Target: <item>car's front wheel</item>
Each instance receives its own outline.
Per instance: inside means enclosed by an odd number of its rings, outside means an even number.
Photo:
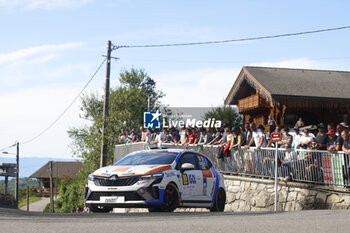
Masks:
[[[211,208],[210,209],[211,212],[223,212],[225,208],[226,200],[226,193],[224,189],[221,188],[217,191],[214,202],[214,206]]]
[[[90,205],[89,208],[92,211],[90,212],[97,213],[107,213],[111,211],[112,210],[114,209],[111,207],[102,206],[98,205]]]
[[[164,193],[164,197],[162,205],[158,206],[153,206],[149,207],[149,212],[172,212],[178,207],[179,201],[179,193],[177,187],[173,184],[171,183],[167,185],[167,186]]]

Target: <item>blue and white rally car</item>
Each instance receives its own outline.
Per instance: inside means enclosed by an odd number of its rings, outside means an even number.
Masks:
[[[168,149],[166,150],[146,150],[134,152],[126,156],[114,164],[106,167],[100,168],[88,177],[85,193],[85,203],[92,212],[108,212],[115,208],[122,207],[120,208],[144,207],[148,208],[150,212],[171,212],[180,207],[191,207],[208,208],[212,211],[224,211],[226,196],[223,175],[216,170],[208,157],[199,153],[189,150]]]

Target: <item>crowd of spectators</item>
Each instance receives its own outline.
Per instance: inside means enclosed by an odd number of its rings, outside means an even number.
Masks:
[[[217,145],[229,149],[245,147],[244,148],[256,147],[257,149],[276,146],[271,140],[270,133],[266,133],[263,125],[257,125],[253,122],[249,123],[242,123],[237,127],[231,127],[225,126],[221,128],[216,128],[213,130],[209,128],[182,128],[178,129],[174,127],[172,128],[164,128],[161,130],[143,129],[141,126],[139,133],[135,130],[122,129],[119,138],[119,143],[125,143],[146,142],[156,144],[168,143],[187,146],[188,145]],[[293,128],[284,127],[283,129],[278,126],[274,127],[274,132],[282,132],[282,139],[278,144],[278,148],[293,149],[328,150],[331,151],[343,151],[350,154],[349,128],[347,124],[343,122],[336,125],[331,123],[327,125],[320,123],[316,129],[310,129],[306,127],[302,130],[300,129],[304,124],[301,117]]]
[[[296,176],[296,171],[302,169],[300,174],[304,174],[311,169],[315,169],[312,180],[324,182],[323,165],[321,151],[330,151],[332,152],[341,151],[350,156],[350,147],[349,126],[343,122],[336,125],[331,123],[326,125],[320,122],[316,127],[304,126],[301,117],[292,128],[275,126],[270,133],[266,132],[263,125],[257,125],[253,122],[247,123],[242,123],[237,127],[229,127],[225,125],[221,128],[209,129],[211,128],[164,128],[161,130],[143,129],[141,126],[139,133],[134,130],[129,131],[123,128],[119,139],[120,143],[127,143],[144,142],[157,145],[159,148],[164,143],[170,143],[175,145],[192,146],[198,146],[202,145],[219,147],[218,158],[230,157],[232,153],[236,153],[237,149],[244,148],[246,149],[253,148],[259,149],[264,148],[272,148],[277,146],[280,148],[286,149],[284,153],[280,153],[279,161],[286,174],[292,173]],[[242,169],[246,172],[252,172],[262,167],[268,167],[265,163],[274,163],[274,154],[270,152],[265,153],[264,155],[257,152],[252,155],[244,154]],[[271,132],[282,132],[282,140],[276,143],[272,143],[271,136]],[[345,164],[349,164],[349,156],[344,156]],[[268,124],[269,132],[273,128]],[[262,170],[257,172],[263,174]],[[346,177],[350,182],[350,177]],[[295,149],[302,149],[296,151]]]

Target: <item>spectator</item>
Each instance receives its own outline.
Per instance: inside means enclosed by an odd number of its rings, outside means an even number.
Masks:
[[[222,129],[218,127],[217,129],[216,127],[216,132],[214,136],[214,137],[210,143],[209,141],[209,145],[213,145],[218,144],[219,140],[223,137],[223,131]]]
[[[270,114],[268,117],[268,121],[269,131],[270,133],[274,131],[276,126],[277,125],[275,120],[274,119]]]
[[[348,130],[348,126],[345,122],[341,122],[340,124],[344,129]]]
[[[249,144],[251,142],[252,136],[253,134],[249,123],[246,123],[245,126],[245,132],[244,130],[245,136],[245,141],[244,146]],[[249,146],[255,146],[255,142],[254,142]]]
[[[131,143],[134,143],[139,141],[140,139],[139,135],[133,128],[131,131]]]
[[[310,134],[310,131],[307,129],[304,130],[304,135],[300,137],[299,144],[298,142],[297,146],[305,148],[311,147],[312,142],[314,141],[314,136],[313,138]]]
[[[205,145],[212,141],[213,139],[210,133],[208,132],[207,131],[205,128],[201,128],[200,131],[200,137],[197,144],[200,145]]]
[[[344,152],[348,155],[350,155],[350,147],[349,132],[347,130],[343,130],[341,134],[342,140],[343,138],[343,142],[342,151]]]
[[[304,123],[301,117],[300,116],[298,120],[295,125],[295,126],[299,127],[299,128],[304,126]]]
[[[179,132],[175,129],[174,128],[171,132],[171,136],[169,142],[172,144],[178,144],[180,141],[180,137]]]
[[[335,127],[333,123],[328,123],[327,126],[327,132],[328,132],[333,129],[334,131],[335,129]]]
[[[254,142],[256,146],[257,149],[259,149],[263,147],[266,147],[267,143],[264,133],[259,129],[257,128],[255,123],[253,122],[254,123],[250,123],[250,128],[252,131],[252,137],[248,145],[245,146],[246,149],[250,148],[250,147],[253,143]]]
[[[125,129],[121,129],[121,133],[119,137],[119,143],[124,144],[126,143],[127,137]]]
[[[289,134],[289,128],[287,127],[285,127],[282,136],[282,140],[278,142],[278,144],[281,148],[285,148],[287,149],[291,148],[291,143],[292,145],[293,138],[291,134]]]
[[[162,131],[161,133],[159,129],[156,129],[155,131],[155,135],[154,139],[152,139],[151,143],[157,144],[158,147],[161,148],[162,142],[161,135]]]
[[[301,148],[297,145],[299,145],[300,138],[304,135],[300,132],[299,127],[295,126],[297,127],[294,127],[294,133],[292,134],[293,138],[292,143],[292,148],[294,149],[298,149]]]
[[[190,144],[194,144],[196,139],[195,134],[194,135],[191,129],[187,129],[186,132],[186,138],[184,142],[185,147],[186,146]]]
[[[326,130],[324,124],[322,123],[320,123],[318,127],[319,132],[318,133],[316,137],[315,143],[314,141],[312,144],[312,149],[322,150],[326,150],[327,148],[328,139],[328,135],[326,134]]]
[[[145,137],[145,141],[146,143],[150,143],[153,139],[153,134],[152,129],[147,129]]]
[[[231,142],[230,149],[237,149],[241,147],[242,139],[242,135],[241,135],[236,127],[233,127],[232,130],[233,135],[232,138]]]
[[[263,147],[270,147],[272,142],[269,134],[265,133],[265,129],[263,125],[260,124],[258,127],[264,135],[264,139],[266,142],[266,146]]]
[[[144,142],[146,141],[146,135],[147,131],[145,128],[144,130],[142,126],[140,127],[141,137],[141,141]]]
[[[184,144],[184,143],[186,139],[186,132],[185,128],[181,127],[179,132],[180,138],[180,143],[183,144]]]
[[[341,144],[340,146],[339,139],[340,137],[335,135],[335,131],[336,130],[332,129],[328,131],[327,136],[328,134],[327,150],[332,151],[340,151],[341,149]]]
[[[169,142],[170,136],[168,131],[167,128],[163,128],[161,135],[161,137],[162,143],[166,143]]]
[[[200,129],[197,127],[196,126],[193,130],[195,137],[196,138],[194,144],[197,144],[200,137]]]
[[[336,127],[336,136],[340,136],[341,138],[341,134],[344,129],[344,127],[340,124],[339,123]]]

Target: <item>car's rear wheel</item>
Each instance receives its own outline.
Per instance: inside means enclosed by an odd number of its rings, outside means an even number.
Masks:
[[[97,213],[107,213],[111,211],[112,209],[113,211],[113,207],[109,207],[97,205],[90,205],[89,208],[92,212]]]
[[[226,200],[226,191],[225,193],[224,189],[221,188],[217,191],[214,202],[214,206],[211,208],[210,209],[211,212],[223,212],[225,208]]]

